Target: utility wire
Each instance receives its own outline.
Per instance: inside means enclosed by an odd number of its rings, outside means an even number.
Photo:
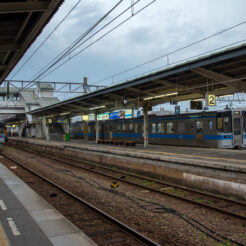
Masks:
[[[143,66],[151,63],[158,60],[173,54],[195,45],[199,43],[209,39],[223,33],[238,27],[242,25],[246,24],[246,20],[242,22],[227,28],[220,31],[209,36],[208,36],[182,47],[171,52],[160,56],[150,60],[143,63],[130,68],[123,71],[110,76],[100,80],[94,83],[95,84],[97,84],[101,82],[112,78],[131,71]]]
[[[54,62],[54,63],[58,63],[62,58],[64,58],[70,54],[82,45],[93,37],[98,33],[109,25],[122,15],[129,9],[132,7],[129,7],[126,9],[117,16],[110,21],[94,33],[85,40],[82,43],[78,44],[80,42],[77,42],[78,45],[74,47],[69,48],[68,52],[67,52]],[[58,57],[60,56],[58,55],[57,57],[52,60],[53,61]],[[78,41],[80,41],[85,37],[83,37]],[[138,0],[135,4],[140,1],[142,0]],[[51,63],[50,61],[49,65]]]
[[[205,55],[209,53],[217,51],[222,49],[227,48],[240,43],[246,42],[246,39],[242,39],[242,40],[232,43],[228,45],[223,46],[217,49],[211,50],[207,52],[202,53],[198,55],[193,56],[173,63],[170,63],[169,66],[173,66],[177,64],[181,64],[181,63],[186,61],[189,60],[194,59],[201,56]],[[127,79],[127,81],[143,75],[143,76],[147,74],[159,71],[164,68],[163,67],[162,65],[161,67],[157,67],[153,69],[128,77],[125,79],[121,81],[115,82],[114,84],[120,83],[126,81]],[[95,85],[99,83],[100,82],[96,82],[91,85]],[[108,77],[111,78],[113,77]]]
[[[116,9],[123,0],[122,0],[119,2],[94,24],[87,30],[78,38],[64,50],[53,59],[43,68],[33,76],[35,78],[32,80],[36,80],[38,79],[46,72],[54,66],[65,57],[69,55],[72,51],[76,49],[76,45],[78,47],[79,42],[83,40],[86,36],[98,26],[111,12]]]
[[[113,31],[126,22],[138,14],[146,8],[155,2],[157,0],[154,0],[136,12],[135,13],[132,17],[132,15],[126,19],[110,30],[94,41],[70,57],[69,58],[69,59],[65,61],[55,68],[48,73],[43,76],[44,77],[42,77],[38,79],[42,79],[44,78],[59,68],[73,58],[78,55],[82,52],[87,49],[94,44]],[[130,8],[133,6],[128,7]]]
[[[219,48],[212,50],[211,50],[207,52],[201,53],[198,55],[193,56],[188,58],[177,61],[178,62],[171,63],[167,66],[175,66],[173,65],[180,64],[188,60],[194,59],[196,58],[207,54],[213,52],[226,48],[227,48],[240,43],[246,42],[246,39],[242,39],[242,40],[235,42],[225,46],[223,46]],[[122,80],[116,82],[112,84],[111,85],[120,83],[131,80],[137,77],[138,79],[138,77],[146,75],[146,76],[150,74],[148,73],[151,73],[159,71],[164,68],[162,67],[164,66],[160,66],[144,72],[137,74],[134,75],[126,78]],[[100,82],[107,80],[105,79],[96,82],[90,85],[95,85],[99,83]],[[110,77],[106,78],[108,79],[113,78],[114,76]]]
[[[128,10],[132,7],[131,6],[127,8],[114,18],[98,30],[93,34],[90,36],[80,44],[76,47],[74,48],[69,46],[66,50],[70,51],[69,53],[67,52],[63,52],[55,58],[47,65],[51,64],[49,67],[47,66],[43,69],[41,71],[43,72],[36,73],[39,75],[38,79],[41,76],[50,69],[58,63],[61,59],[59,59],[59,57],[60,55],[60,58],[64,58],[72,52],[76,50],[79,47],[96,35],[98,33],[101,31],[117,19],[122,15]],[[136,4],[142,0],[137,0],[135,4]],[[113,9],[115,9],[115,7],[110,11],[108,12],[112,12]],[[85,35],[81,38],[84,38],[87,35]],[[79,39],[81,40],[83,39]],[[37,79],[36,77],[35,79]],[[117,5],[118,7],[118,4]]]
[[[38,51],[44,44],[53,34],[58,28],[72,12],[79,4],[82,0],[79,0],[70,10],[63,18],[55,27],[51,32],[43,41],[34,51],[29,57],[21,66],[14,74],[11,78],[12,79],[17,75],[30,60]]]

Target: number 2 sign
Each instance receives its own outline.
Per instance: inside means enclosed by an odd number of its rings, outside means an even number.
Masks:
[[[208,106],[215,106],[216,104],[216,102],[215,95],[208,95]]]

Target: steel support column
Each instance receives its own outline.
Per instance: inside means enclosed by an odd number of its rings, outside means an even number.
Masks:
[[[41,122],[43,131],[45,135],[46,140],[50,140],[49,132],[48,128],[46,124],[46,117],[44,116],[42,116]]]
[[[147,148],[148,146],[148,134],[149,136],[148,131],[148,107],[147,103],[143,103],[143,107],[144,119],[144,147]]]
[[[84,141],[87,142],[88,142],[88,123],[86,120],[84,123]]]
[[[95,114],[96,126],[96,143],[98,143],[99,137],[99,121],[97,119],[97,114]]]

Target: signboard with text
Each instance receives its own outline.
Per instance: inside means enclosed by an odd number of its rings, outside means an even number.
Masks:
[[[125,112],[125,118],[127,119],[128,118],[132,118],[133,114],[132,116],[132,109],[126,109]]]
[[[84,121],[88,121],[88,115],[82,115],[82,120]]]
[[[88,117],[88,121],[95,121],[95,114],[89,114]]]
[[[210,94],[209,96],[208,94],[208,98],[207,101],[208,99],[207,105],[210,106],[216,106],[216,100],[215,95]]]
[[[100,114],[97,115],[97,120],[109,120],[109,113],[102,113]]]

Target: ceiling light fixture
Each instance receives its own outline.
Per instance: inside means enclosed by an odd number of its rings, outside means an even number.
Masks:
[[[107,108],[106,107],[104,104],[103,106],[99,106],[88,109],[90,110],[94,110],[103,108]]]
[[[232,96],[235,94],[227,94],[229,95],[225,95],[217,96],[220,98]]]
[[[205,99],[203,98],[197,98],[199,99],[190,100],[193,101],[203,101]]]
[[[164,97],[173,96],[178,94],[178,92],[172,92],[174,93],[170,93],[154,96],[145,98],[142,100],[150,100],[159,98]]]

